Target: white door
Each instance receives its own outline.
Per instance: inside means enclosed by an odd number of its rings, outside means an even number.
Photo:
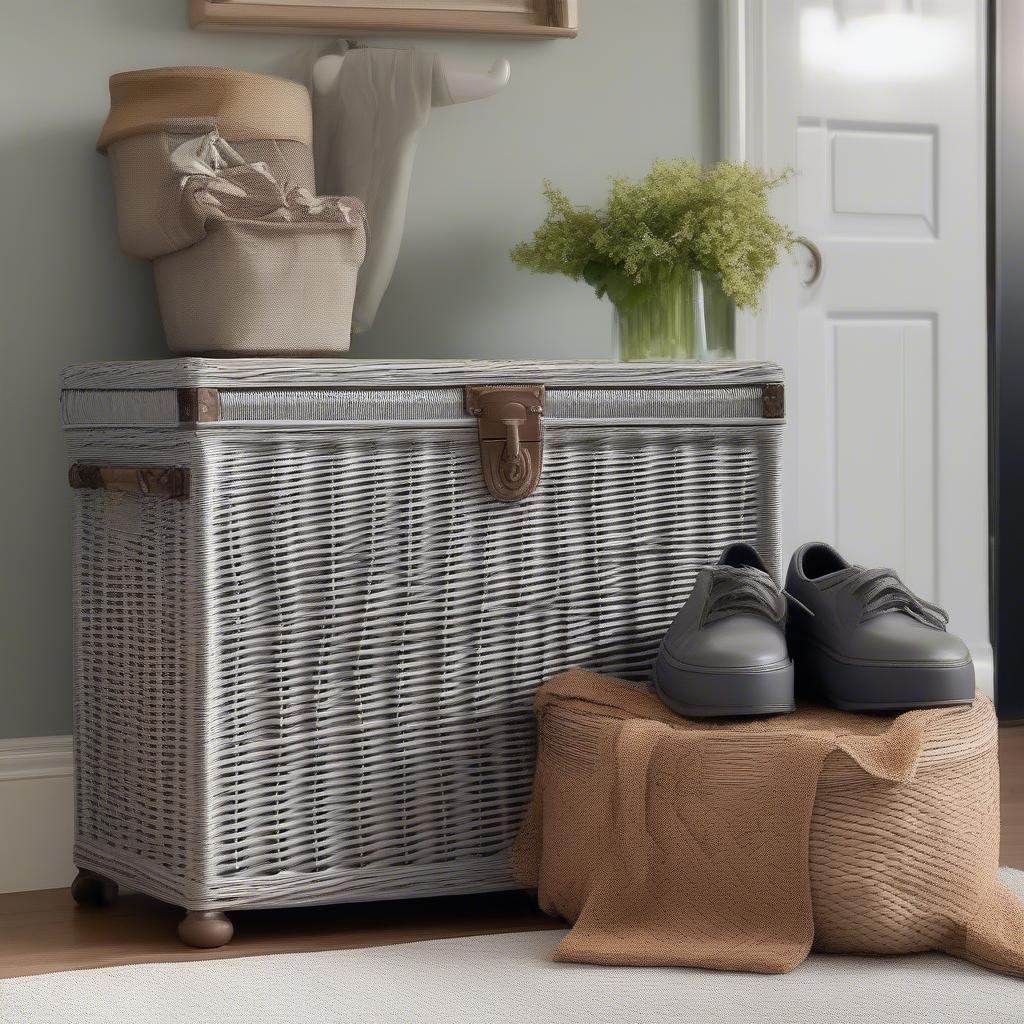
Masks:
[[[985,6],[983,0],[723,0],[723,119],[725,156],[796,173],[777,195],[777,214],[821,252],[820,277],[808,287],[814,263],[810,249],[801,245],[772,278],[760,316],[741,320],[738,342],[740,358],[770,358],[784,365],[787,376],[787,441],[783,500],[785,548],[813,538],[832,542],[853,562],[894,567],[913,590],[950,610],[951,629],[966,638],[976,659],[980,686],[992,692],[988,617],[987,379],[985,197]]]

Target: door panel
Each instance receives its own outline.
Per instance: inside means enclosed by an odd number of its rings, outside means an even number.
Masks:
[[[798,125],[797,164],[801,177],[799,185],[801,221],[818,225],[832,236],[852,238],[934,238],[937,232],[936,179],[936,139],[934,129],[864,123],[860,124],[805,119]]]
[[[863,125],[865,126],[828,129],[831,147],[832,216],[851,215],[851,226],[863,233],[873,218],[895,219],[894,227],[908,229],[922,220],[930,236],[934,236],[935,193],[934,187],[935,135],[933,130],[912,131],[908,129]]]
[[[929,320],[880,321],[848,319],[829,322],[834,353],[834,406],[837,476],[835,496],[836,520],[834,533],[839,549],[860,564],[878,564],[880,552],[888,553],[890,562],[900,566],[907,584],[922,595],[935,593],[934,411],[933,328]],[[890,371],[878,379],[877,366],[887,365]]]

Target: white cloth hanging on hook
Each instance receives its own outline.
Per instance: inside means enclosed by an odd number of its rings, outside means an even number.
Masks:
[[[419,132],[425,124],[430,111],[435,54],[410,49],[350,48],[330,89],[314,91],[314,156],[319,193],[361,197],[366,209],[369,231],[366,257],[358,278],[353,313],[353,334],[369,330],[392,275],[402,239],[407,201]]]
[[[287,56],[276,68],[277,72],[305,85],[313,96],[315,150],[318,191],[358,196],[366,201],[369,233],[366,261],[360,271],[353,328],[358,333],[371,327],[394,269],[401,242],[418,133],[427,120],[430,106],[446,106],[485,98],[500,92],[510,81],[511,69],[507,59],[497,58],[487,73],[466,72],[450,66],[440,55],[413,50],[367,49],[339,39],[312,44]]]

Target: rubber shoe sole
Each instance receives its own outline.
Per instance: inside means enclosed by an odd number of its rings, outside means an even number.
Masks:
[[[944,664],[859,662],[843,657],[793,630],[788,639],[796,666],[796,689],[801,697],[827,703],[841,710],[860,712],[865,711],[897,712],[917,709],[972,704],[975,694],[975,675],[972,660]]]
[[[655,663],[653,677],[656,692],[665,705],[678,714],[690,718],[761,716],[790,713],[794,710],[794,668],[792,659],[764,669],[723,672],[706,670],[681,664],[661,651]]]

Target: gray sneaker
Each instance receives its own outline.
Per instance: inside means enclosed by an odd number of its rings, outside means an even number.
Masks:
[[[700,570],[691,593],[664,636],[654,667],[654,683],[661,700],[674,711],[688,717],[767,715],[793,711],[793,664],[789,656],[785,636],[786,600],[754,548],[742,542],[726,547],[717,565]]]
[[[971,703],[975,692],[974,670],[969,650],[960,638],[946,632],[947,613],[913,594],[891,569],[867,569],[851,565],[827,544],[813,543],[802,545],[793,555],[786,580],[786,593],[792,597],[787,632],[796,667],[798,692],[825,701],[841,709],[856,711],[890,711]]]

